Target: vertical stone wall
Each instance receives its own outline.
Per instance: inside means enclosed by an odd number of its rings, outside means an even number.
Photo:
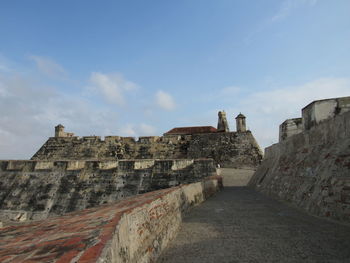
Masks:
[[[289,137],[299,133],[303,131],[303,127],[302,118],[295,118],[291,119],[288,119],[282,123],[279,127],[279,140],[280,142],[288,138]]]
[[[345,113],[336,115],[332,118],[324,120],[304,131],[276,144],[266,148],[264,159],[262,163],[250,181],[249,185],[257,190],[277,198],[288,201],[316,215],[330,217],[336,219],[350,222],[350,115],[350,111]]]
[[[304,130],[308,130],[312,127],[328,119],[333,118],[337,115],[350,111],[350,97],[342,97],[340,98],[328,99],[315,101],[311,103],[302,109],[302,113],[303,123]]]

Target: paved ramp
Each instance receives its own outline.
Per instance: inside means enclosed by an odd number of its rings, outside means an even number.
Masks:
[[[224,190],[201,205],[194,208],[185,218],[179,233],[177,237],[164,252],[158,262],[169,262],[194,263],[213,262],[218,263],[227,262],[350,262],[350,226],[337,223],[314,217],[269,198],[246,187],[226,187]]]
[[[218,168],[218,172],[223,178],[223,183],[225,187],[228,186],[246,186],[253,175],[255,171],[255,170],[248,169],[244,169],[224,168],[220,168],[219,170]]]

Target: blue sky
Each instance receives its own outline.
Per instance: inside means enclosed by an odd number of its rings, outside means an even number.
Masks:
[[[276,142],[278,138],[278,125],[287,118],[299,117],[301,108],[313,100],[317,99],[350,95],[350,1],[346,0],[209,0],[194,0],[162,1],[158,0],[98,1],[76,1],[2,0],[0,7],[0,159],[13,159],[30,158],[48,137],[53,135],[53,127],[61,122],[70,131],[80,136],[89,135],[119,135],[128,136],[159,135],[176,126],[217,125],[217,111],[226,110],[231,130],[235,130],[234,118],[240,111],[246,115],[248,126],[252,131],[262,148]]]

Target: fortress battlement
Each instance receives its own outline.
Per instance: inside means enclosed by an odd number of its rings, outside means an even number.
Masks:
[[[262,158],[262,153],[255,139],[250,131],[246,129],[245,115],[240,114],[236,117],[237,131],[229,131],[228,123],[226,119],[226,115],[223,111],[219,112],[218,129],[210,126],[179,127],[172,129],[161,136],[140,136],[137,141],[134,137],[106,136],[103,141],[100,136],[87,136],[81,137],[73,136],[67,137],[62,125],[57,126],[54,130],[60,129],[60,133],[55,132],[56,137],[50,137],[46,142],[31,159],[44,161],[65,160],[83,161],[84,160],[107,160],[112,161],[126,159],[187,159],[210,158],[214,159],[215,163],[219,164],[223,167],[236,167],[234,168],[247,167],[256,169]]]
[[[213,165],[213,159],[164,159],[160,160],[154,159],[135,159],[133,160],[117,160],[113,161],[107,160],[108,161],[90,160],[65,160],[47,161],[25,160],[0,160],[0,172],[30,172],[71,171],[76,171],[93,170],[97,171],[102,170],[113,170],[117,171],[138,170],[154,169],[162,172],[175,171],[185,169],[192,165]]]

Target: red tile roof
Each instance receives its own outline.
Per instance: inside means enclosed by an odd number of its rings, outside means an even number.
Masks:
[[[167,135],[181,135],[187,134],[206,133],[213,133],[217,132],[217,129],[211,126],[197,126],[193,127],[177,127],[172,129],[165,133]]]

